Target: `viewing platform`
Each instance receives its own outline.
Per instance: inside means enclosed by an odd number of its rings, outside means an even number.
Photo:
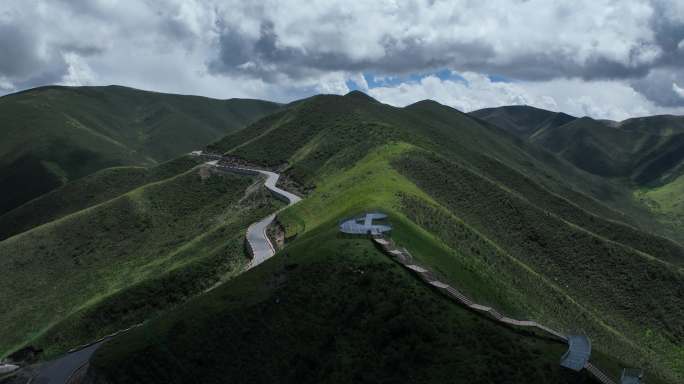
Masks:
[[[585,368],[586,365],[589,360],[591,353],[591,345],[590,341],[586,336],[576,335],[568,335],[568,351],[563,356],[561,360],[561,366],[575,371],[579,371]]]
[[[375,212],[371,212],[363,215],[363,216],[347,219],[340,222],[339,229],[342,233],[356,235],[376,235],[386,233],[391,231],[392,227],[386,224],[375,224],[374,222],[386,219],[388,215],[381,213]]]

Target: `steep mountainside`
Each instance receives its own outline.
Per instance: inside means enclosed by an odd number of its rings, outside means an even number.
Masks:
[[[684,133],[684,119],[682,116],[664,115],[654,116],[634,118],[619,122],[618,125],[621,129],[628,131],[638,131],[665,136],[675,134],[680,134]]]
[[[181,157],[151,168],[135,166],[127,166],[107,168],[64,185],[24,204],[19,207],[0,216],[0,240],[21,233],[39,225],[58,219],[64,216],[109,200],[138,187],[149,183],[167,179],[175,175],[180,171],[185,171],[196,165],[196,161],[187,157]]]
[[[239,287],[225,286],[213,299],[194,301],[167,320],[161,320],[100,350],[93,374],[106,380],[148,378],[146,353],[153,351],[155,361],[175,362],[195,338],[222,345],[243,337],[227,329],[243,328],[252,321],[252,310],[265,315],[259,318],[265,333],[248,328],[257,345],[274,338],[284,341],[279,347],[305,357],[311,351],[289,339],[278,319],[291,313],[315,313],[322,326],[340,329],[333,320],[344,308],[337,306],[341,299],[321,287],[312,290],[323,303],[303,301],[295,287],[311,284],[308,275],[334,275],[332,264],[347,263],[346,257],[376,260],[370,251],[356,252],[359,241],[335,237],[335,223],[342,218],[368,210],[388,212],[395,227],[391,236],[416,258],[473,297],[520,318],[531,318],[569,333],[581,330],[591,336],[596,356],[618,376],[618,365],[644,367],[654,383],[661,377],[672,383],[684,377],[681,355],[684,336],[683,314],[684,249],[677,243],[643,229],[641,218],[615,209],[625,207],[641,212],[623,185],[583,171],[534,144],[456,110],[427,100],[404,108],[393,108],[357,92],[344,96],[322,95],[299,101],[208,147],[212,150],[241,158],[246,161],[284,169],[288,180],[309,193],[302,202],[284,211],[279,218],[288,238],[294,238],[268,267],[245,280]],[[278,373],[278,368],[260,359],[246,359],[218,368],[211,364],[197,368],[209,382],[240,367],[252,373],[263,364]],[[339,353],[341,345],[356,345],[355,338],[366,339],[359,327],[351,326],[323,339],[309,339]],[[304,371],[313,377],[327,379],[326,372],[341,372],[314,358]],[[261,291],[261,284],[276,290],[253,299],[235,301],[233,290]],[[215,321],[190,316],[205,307],[234,326],[219,329]],[[366,319],[378,303],[366,301],[356,313]],[[233,352],[222,350],[216,353],[231,361],[247,348],[241,344]],[[282,361],[278,349],[270,353],[254,350],[249,356],[264,355],[264,359]],[[477,366],[478,352],[461,358],[465,365]],[[436,363],[443,348],[421,356],[431,356],[426,366]],[[372,365],[371,372],[388,372],[387,366]],[[326,271],[308,271],[308,262]],[[506,366],[508,359],[502,355],[497,367]],[[399,353],[402,362],[414,354]],[[159,363],[159,371],[170,367],[170,363]],[[608,354],[622,361],[603,360]],[[120,367],[141,367],[123,372]],[[369,292],[382,288],[370,284]],[[516,342],[501,340],[508,347]],[[432,349],[439,343],[427,342]],[[150,331],[156,336],[143,338]]]
[[[506,106],[495,108],[487,108],[471,112],[470,115],[486,121],[506,130],[522,137],[527,138],[534,136],[542,131],[555,128],[568,123],[576,119],[575,117],[562,113],[558,113],[528,106]]]
[[[562,114],[523,106],[510,106],[476,111],[470,114],[488,122],[529,142],[534,143],[559,155],[579,168],[596,175],[612,178],[624,178],[639,186],[665,185],[684,172],[684,117],[676,116],[654,116],[630,119],[622,122],[615,122],[596,120],[586,117],[578,119]]]
[[[199,293],[243,270],[248,259],[243,246],[244,231],[250,223],[268,214],[279,206],[263,189],[254,187],[255,177],[218,174],[199,164],[197,159],[181,158],[154,169],[145,170],[133,169],[122,172],[118,169],[70,184],[36,201],[24,216],[14,217],[18,225],[43,223],[0,242],[0,258],[4,266],[0,285],[0,357],[27,345],[44,350],[43,358],[51,357],[77,345],[140,322]],[[116,180],[116,188],[108,188],[107,180]],[[31,223],[32,213],[39,217]],[[89,194],[87,199],[79,200],[85,194]]]
[[[469,312],[437,294],[384,256],[366,239],[340,239],[332,222],[311,231],[287,248],[285,252],[212,292],[102,347],[92,363],[89,381],[100,383],[185,383],[189,382],[224,383],[228,377],[232,383],[436,383],[453,382],[454,378],[470,383],[592,383],[583,375],[561,369],[557,361],[564,352],[562,344],[550,340],[522,335]]]
[[[273,166],[289,162],[291,174],[304,184],[326,168],[347,167],[370,149],[381,143],[398,140],[419,144],[441,153],[456,154],[469,160],[473,166],[492,167],[492,161],[501,163],[527,174],[557,193],[570,196],[606,216],[622,217],[619,213],[608,210],[593,197],[618,203],[624,192],[611,183],[587,175],[546,152],[504,134],[495,127],[477,122],[465,114],[432,101],[419,102],[402,109],[390,107],[353,92],[343,98],[335,96],[323,95],[295,103],[285,110],[274,114],[237,133],[231,135],[208,147],[213,150],[247,158]]]
[[[10,210],[65,183],[107,167],[123,165],[136,165],[147,166],[168,160],[207,144],[277,109],[278,104],[256,100],[215,100],[202,97],[174,95],[142,91],[118,86],[100,87],[60,87],[50,86],[0,97],[0,115],[3,119],[0,134],[0,186],[12,185],[12,188],[4,188],[0,201],[0,214]]]
[[[599,121],[584,117],[554,130],[547,130],[533,137],[531,141],[561,156],[585,171],[605,177],[612,177],[629,176],[634,166],[635,159],[639,154],[653,147],[654,143],[648,140],[641,140],[645,137],[642,133],[624,131],[608,126]]]
[[[594,194],[604,201],[612,200],[617,208],[639,218],[641,224],[684,242],[684,217],[677,198],[672,194],[679,190],[684,170],[684,117],[666,115],[635,118],[619,122],[592,119],[587,117],[571,120],[565,123],[539,127],[563,114],[526,107],[512,106],[476,111],[470,114],[532,145],[553,152],[568,162],[590,174],[600,176],[601,180],[611,179],[621,186],[623,197],[621,202]],[[633,194],[632,202],[624,199],[625,190]]]

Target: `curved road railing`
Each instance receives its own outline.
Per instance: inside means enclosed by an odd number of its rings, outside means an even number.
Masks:
[[[250,225],[247,230],[246,237],[252,256],[252,260],[246,269],[250,269],[256,266],[275,255],[276,251],[266,232],[268,227],[274,220],[279,210],[262,219]],[[207,163],[206,164],[222,171],[256,175],[260,174],[266,176],[264,186],[276,197],[286,202],[288,207],[301,201],[301,197],[277,187],[277,182],[280,175],[274,172],[259,169],[237,166],[221,165],[218,159]]]
[[[554,337],[566,343],[570,341],[569,337],[558,331],[532,320],[520,320],[511,318],[504,315],[499,312],[494,308],[476,303],[461,292],[447,283],[441,281],[428,269],[414,262],[413,258],[405,248],[399,248],[389,239],[381,235],[376,235],[371,238],[384,252],[401,265],[415,274],[422,280],[428,284],[442,291],[447,295],[473,311],[485,314],[497,321],[509,325],[524,328],[531,328],[536,329]],[[617,384],[599,369],[588,361],[579,369],[584,368],[593,376],[603,384]]]

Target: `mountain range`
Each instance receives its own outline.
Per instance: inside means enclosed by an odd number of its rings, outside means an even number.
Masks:
[[[504,327],[472,313],[419,282],[365,239],[340,236],[338,220],[372,210],[389,214],[393,240],[443,279],[477,300],[512,316],[536,320],[567,333],[584,333],[592,339],[592,359],[615,378],[623,367],[642,367],[650,383],[675,383],[684,380],[684,116],[653,116],[614,122],[520,106],[492,108],[466,113],[427,99],[402,108],[386,105],[357,90],[346,95],[319,95],[285,104],[251,100],[221,100],[151,93],[120,87],[70,88],[49,86],[0,98],[3,126],[0,136],[0,183],[4,192],[0,214],[0,259],[5,267],[0,287],[0,341],[0,357],[30,348],[44,361],[117,330],[145,323],[101,346],[90,363],[87,380],[96,383],[269,382],[442,382],[461,376],[473,383],[589,383],[593,378],[561,369],[557,363],[565,348],[558,342]],[[281,172],[281,186],[302,195],[301,202],[280,212],[270,233],[280,240],[276,256],[249,271],[243,236],[248,224],[284,206],[251,176],[218,173],[186,152],[200,148],[249,165]]]

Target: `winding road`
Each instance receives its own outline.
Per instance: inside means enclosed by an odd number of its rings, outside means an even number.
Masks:
[[[95,351],[106,341],[128,330],[128,329],[118,332],[79,349],[73,350],[58,359],[45,363],[31,381],[32,384],[69,384],[81,368],[85,368]],[[276,254],[274,246],[268,238],[266,230],[275,218],[279,210],[260,220],[250,225],[247,230],[246,237],[253,257],[246,269],[251,269]],[[219,164],[220,156],[210,155],[209,157],[217,160],[210,161],[205,164],[223,171],[254,175],[262,175],[266,177],[264,186],[278,198],[287,202],[287,207],[301,201],[300,197],[276,186],[280,175],[273,172],[245,167],[228,166]],[[193,156],[206,155],[201,152],[193,152]]]
[[[247,228],[246,239],[250,247],[252,255],[252,259],[247,269],[251,269],[276,254],[275,248],[269,239],[266,233],[267,228],[273,221],[279,211],[277,211],[259,221],[252,224]],[[244,167],[239,167],[222,165],[216,160],[205,163],[208,165],[224,171],[251,174],[260,174],[267,177],[263,185],[278,198],[287,202],[288,207],[301,201],[301,197],[277,187],[276,185],[280,175],[274,172]]]
[[[268,227],[274,220],[278,211],[251,225],[247,228],[246,238],[252,251],[252,259],[248,267],[250,269],[258,265],[269,258],[275,255],[276,252],[274,247],[267,235],[266,231]],[[265,187],[271,191],[275,195],[281,199],[286,201],[288,207],[301,201],[300,197],[296,195],[277,187],[276,185],[280,175],[271,171],[255,170],[259,173],[266,176]]]

